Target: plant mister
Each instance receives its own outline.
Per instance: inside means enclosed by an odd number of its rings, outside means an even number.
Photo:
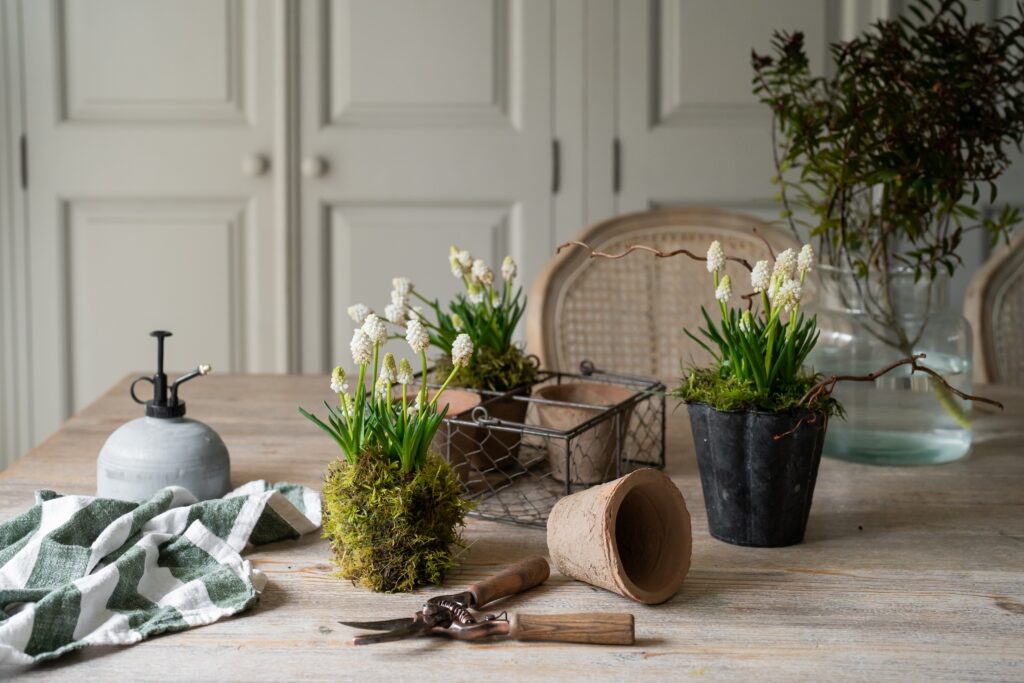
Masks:
[[[164,340],[172,334],[167,331],[154,331],[149,335],[157,339],[157,372],[152,377],[144,376],[137,378],[130,386],[130,395],[137,403],[145,405],[145,416],[126,423],[111,434],[101,449],[97,464],[97,496],[133,501],[146,499],[165,486],[180,486],[188,490],[199,500],[220,498],[230,490],[230,467],[228,450],[219,435],[204,423],[185,417],[186,405],[178,396],[179,385],[199,376],[209,374],[211,367],[203,364],[169,384],[163,368]],[[137,396],[135,386],[141,382],[150,382],[153,387],[153,399],[144,401]]]

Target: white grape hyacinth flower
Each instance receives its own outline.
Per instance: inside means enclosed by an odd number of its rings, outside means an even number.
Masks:
[[[405,325],[407,319],[405,306],[399,303],[392,303],[385,307],[384,313],[387,320],[392,323],[398,325]]]
[[[715,298],[720,302],[727,303],[731,295],[731,279],[729,275],[725,275],[720,281],[715,293]]]
[[[457,258],[462,268],[464,273],[468,273],[472,268],[473,262],[474,260],[471,254],[466,250],[459,250],[457,253]]]
[[[753,292],[758,293],[769,291],[771,276],[771,268],[768,260],[760,260],[755,263],[751,273],[751,283]]]
[[[502,276],[505,281],[511,281],[515,279],[517,275],[517,265],[511,255],[507,255],[502,262],[501,271]]]
[[[461,316],[457,313],[453,313],[450,317],[451,322],[456,331],[460,331],[464,330],[465,324]]]
[[[475,304],[481,304],[484,300],[484,289],[477,283],[473,281],[468,288],[468,299]]]
[[[372,359],[373,351],[373,343],[362,328],[357,328],[354,332],[350,344],[350,348],[354,364],[360,366],[367,364]]]
[[[381,369],[381,376],[387,383],[389,385],[396,383],[398,371],[394,355],[389,352],[384,357]]]
[[[429,334],[423,324],[418,320],[411,320],[406,327],[406,340],[414,352],[419,353],[425,352],[430,344]]]
[[[332,393],[341,394],[347,392],[349,387],[348,387],[344,370],[341,366],[336,366],[332,372],[330,385]]]
[[[396,378],[398,383],[402,385],[409,385],[413,380],[413,372],[411,364],[407,359],[403,358],[400,362],[398,368],[397,376]]]
[[[797,261],[797,255],[791,248],[787,248],[776,257],[773,276],[782,280],[792,279],[796,273]]]
[[[494,281],[494,273],[486,264],[482,259],[476,259],[473,264],[472,269],[472,274],[473,278],[488,287],[492,285]]]
[[[811,244],[805,244],[801,249],[797,258],[797,266],[799,274],[802,278],[807,272],[813,271],[815,260],[815,255],[814,250]]]
[[[362,303],[358,303],[348,307],[347,312],[351,319],[358,325],[362,325],[367,317],[372,313],[372,309]]]
[[[377,399],[385,399],[387,396],[387,392],[391,384],[386,380],[385,375],[379,375],[374,388],[374,394]]]
[[[792,279],[788,279],[781,285],[773,303],[776,307],[780,307],[787,312],[791,311],[799,302],[802,294],[802,290],[799,281]]]
[[[453,343],[451,353],[452,361],[455,366],[464,366],[468,364],[474,350],[473,342],[468,334],[463,333],[458,335]]]
[[[410,279],[405,277],[395,277],[392,281],[393,290],[399,294],[403,299],[407,299],[413,290],[413,286]]]
[[[725,256],[719,241],[715,240],[710,245],[707,252],[707,270],[712,273],[721,270],[725,264]]]
[[[377,345],[384,344],[387,339],[387,330],[382,320],[376,315],[371,313],[363,323],[362,328],[372,343]]]

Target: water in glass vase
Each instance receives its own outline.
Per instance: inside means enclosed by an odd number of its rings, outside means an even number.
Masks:
[[[847,271],[821,267],[822,286],[817,299],[809,308],[817,317],[821,336],[808,361],[815,371],[826,374],[865,376],[913,353],[926,353],[921,363],[941,374],[951,385],[964,392],[971,393],[970,330],[965,319],[946,304],[947,277],[914,282],[912,274],[895,274],[884,285],[859,278]],[[872,382],[839,382],[833,395],[844,405],[846,420],[835,418],[830,422],[823,454],[851,461],[885,465],[924,465],[953,461],[966,455],[971,444],[970,406],[925,373],[911,373],[909,366],[901,366]]]

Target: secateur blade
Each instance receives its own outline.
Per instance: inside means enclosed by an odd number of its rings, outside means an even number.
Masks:
[[[372,634],[358,635],[353,638],[353,645],[367,645],[395,641],[419,636],[427,633],[433,628],[433,624],[426,622],[420,621],[393,630],[380,632]]]
[[[366,630],[389,631],[408,626],[414,623],[416,619],[409,617],[399,618],[386,620],[372,621],[340,621],[337,623],[353,628]]]

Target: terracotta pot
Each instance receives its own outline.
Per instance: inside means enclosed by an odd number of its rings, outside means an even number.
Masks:
[[[659,604],[671,598],[680,588],[689,570],[692,550],[691,520],[682,495],[674,483],[660,470],[645,468],[603,485],[594,487],[563,498],[553,507],[547,522],[547,541],[550,557],[562,574],[646,604]]]
[[[688,408],[711,536],[735,545],[762,547],[780,547],[802,542],[805,533],[824,441],[826,420],[822,414],[815,417],[808,410],[777,413],[754,411],[719,411],[704,403],[690,403]],[[785,433],[778,441],[773,437]]]
[[[506,480],[510,477],[523,472],[518,456],[523,437],[522,431],[506,431],[480,426],[476,435],[480,448],[471,459],[471,464],[482,473],[491,473],[501,480]],[[530,397],[532,387],[526,386],[513,391],[508,396],[490,400],[484,398],[483,402],[489,416],[502,421],[521,425],[525,422],[529,401],[518,400],[514,397]]]
[[[615,416],[610,416],[568,441],[561,438],[548,438],[547,445],[552,477],[558,481],[566,481],[566,470],[568,466],[570,484],[596,484],[608,481],[616,476],[616,444],[624,443],[632,412],[631,407]],[[537,403],[537,417],[543,427],[566,432],[593,418],[605,408],[619,404],[632,396],[634,392],[619,385],[595,382],[579,382],[543,386],[534,390],[534,396],[545,400],[596,406],[588,408]],[[571,447],[571,453],[567,453],[567,447]]]
[[[431,444],[431,448],[439,454],[448,462],[464,484],[468,484],[473,478],[467,455],[478,449],[473,429],[453,425],[443,420]],[[462,420],[472,420],[472,412],[481,402],[480,395],[470,391],[448,388],[442,394],[439,404],[449,406],[445,418],[458,418]],[[436,389],[428,389],[428,400],[436,396]],[[416,390],[416,388],[409,386],[410,402]]]

